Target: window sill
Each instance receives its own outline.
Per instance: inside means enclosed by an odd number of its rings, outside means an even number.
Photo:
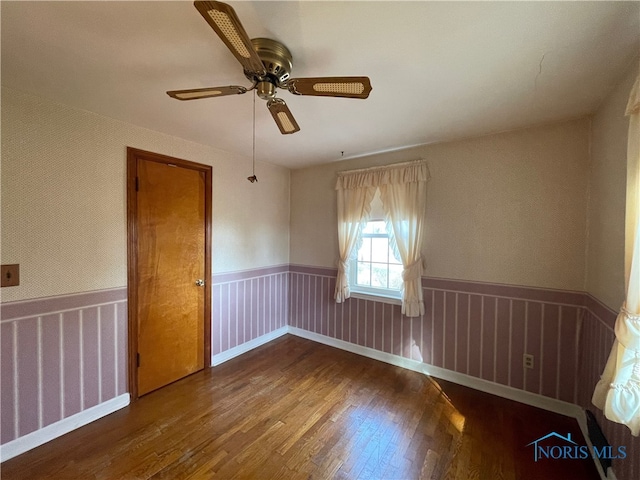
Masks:
[[[350,297],[353,298],[366,300],[384,303],[395,305],[402,305],[402,300],[399,298],[372,294],[370,293],[354,292],[353,289],[350,293]]]

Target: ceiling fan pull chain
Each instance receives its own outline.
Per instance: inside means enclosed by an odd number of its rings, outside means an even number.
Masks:
[[[258,180],[255,174],[255,121],[256,101],[255,103],[256,96],[256,92],[254,89],[253,96],[253,120],[252,153],[252,176],[246,178],[252,183],[257,182]]]

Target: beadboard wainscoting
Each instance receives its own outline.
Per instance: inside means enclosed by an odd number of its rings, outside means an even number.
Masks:
[[[127,311],[126,288],[119,288],[92,292],[12,302],[2,304],[0,329],[1,355],[1,426],[2,460],[9,458],[128,404],[126,359],[127,355]]]
[[[580,326],[583,320],[581,315],[584,293],[569,292],[473,282],[424,278],[423,285],[425,315],[411,319],[402,315],[400,306],[383,302],[353,298],[337,305],[333,299],[336,269],[292,265],[291,269],[290,312],[290,325],[305,330],[488,381],[571,403],[577,403],[578,388],[577,369]],[[526,353],[534,355],[534,366],[530,369],[524,368],[522,356]]]
[[[632,436],[626,426],[606,420],[602,411],[592,405],[591,400],[594,388],[599,379],[608,357],[615,338],[614,327],[617,314],[590,295],[585,294],[584,308],[583,313],[584,318],[580,341],[580,360],[577,376],[579,380],[578,405],[593,412],[609,443],[615,447],[622,446],[626,447],[626,458],[613,460],[613,468],[617,477],[621,479],[635,479],[640,478],[640,438]]]
[[[334,300],[336,269],[296,265],[282,265],[214,275],[212,283],[212,364],[217,365],[289,332],[497,394],[571,415],[572,408],[593,410],[611,445],[627,447],[627,459],[613,461],[618,478],[640,478],[640,440],[633,438],[625,427],[606,421],[589,400],[613,342],[616,313],[586,293],[423,277],[425,315],[411,319],[401,314],[401,305],[354,297],[339,305]],[[3,303],[0,329],[2,398],[0,459],[5,460],[127,405],[127,311],[126,288]],[[523,368],[523,354],[534,355],[533,369]]]
[[[596,410],[591,401],[594,388],[599,379],[606,362],[615,338],[614,329],[616,314],[593,297],[585,294],[584,308],[582,312],[583,318],[583,325],[580,340],[580,355],[578,372],[579,382],[579,389],[577,403],[585,409]]]
[[[421,370],[472,387],[576,417],[586,435],[586,425],[581,408],[593,410],[610,444],[626,447],[627,458],[613,461],[617,478],[640,478],[640,438],[632,437],[627,428],[604,419],[603,414],[591,404],[591,396],[613,343],[616,314],[587,293],[465,281],[423,278],[425,315],[415,319],[403,316],[399,305],[355,297],[337,305],[333,298],[337,270],[330,268],[290,265],[290,324],[294,333],[348,350],[416,370],[420,362],[427,364]],[[530,369],[524,368],[523,357],[525,353],[534,355],[534,366]],[[538,399],[517,394],[517,390],[534,394]],[[545,402],[544,397],[559,400],[557,404]]]
[[[212,364],[217,365],[286,333],[289,314],[289,265],[283,265],[237,272],[214,275],[212,287]]]

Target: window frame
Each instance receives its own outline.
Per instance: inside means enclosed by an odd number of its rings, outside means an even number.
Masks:
[[[402,304],[402,289],[396,289],[359,285],[357,282],[358,260],[358,251],[356,251],[354,256],[349,263],[349,287],[352,297],[385,302],[400,305]],[[389,247],[393,233],[386,232],[384,233],[364,233],[361,231],[359,240],[363,240],[366,238],[383,238],[388,239]],[[385,219],[375,219],[369,219],[367,223],[383,221]],[[384,264],[384,262],[375,262],[371,261],[365,263],[376,264],[374,263]],[[385,265],[397,265],[392,264],[387,261]],[[397,263],[402,266],[401,260]]]

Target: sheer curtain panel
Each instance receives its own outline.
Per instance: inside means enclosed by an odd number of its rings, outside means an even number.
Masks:
[[[421,252],[422,241],[426,210],[426,188],[428,177],[428,172],[425,165],[419,165],[425,169],[419,168],[411,181],[397,183],[393,182],[380,185],[381,199],[386,212],[388,225],[392,227],[394,246],[403,264],[402,313],[409,317],[417,317],[424,314],[424,306],[421,280],[424,270],[424,262]]]
[[[603,410],[608,419],[628,426],[634,436],[640,435],[640,231],[640,75],[632,90],[626,113],[630,117],[627,158],[627,202],[625,252],[625,273],[626,299],[618,315],[615,326],[615,340],[602,376],[595,389],[592,399],[593,404]]]
[[[368,220],[370,209],[370,205],[376,190],[373,186],[362,185],[354,188],[337,188],[337,202],[339,259],[335,293],[334,298],[338,304],[350,297],[349,279],[349,261],[356,250],[356,246],[361,236],[362,229]]]

